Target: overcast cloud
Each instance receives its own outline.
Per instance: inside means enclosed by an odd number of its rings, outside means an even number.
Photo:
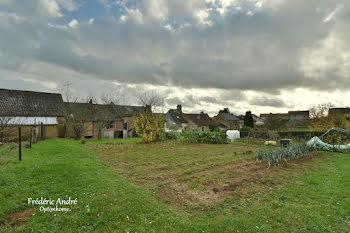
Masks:
[[[137,104],[137,92],[156,89],[165,99],[165,110],[181,102],[187,111],[197,111],[204,110],[212,114],[226,106],[239,114],[251,109],[257,113],[285,111],[289,109],[303,109],[318,102],[331,101],[337,105],[346,105],[346,99],[350,94],[350,2],[346,0],[197,0],[122,0],[118,1],[98,0],[92,1],[76,0],[0,0],[0,88],[8,88],[57,92],[63,82],[70,82],[78,95],[84,96],[93,91],[98,95],[103,92],[114,90],[124,95],[123,101],[128,104]]]

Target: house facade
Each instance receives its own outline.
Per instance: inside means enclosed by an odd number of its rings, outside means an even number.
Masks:
[[[165,123],[165,127],[163,127],[167,130],[175,131],[179,131],[179,132],[188,130],[188,121],[184,116],[183,112],[182,111],[182,106],[178,104],[176,109],[171,109],[164,115]]]
[[[328,113],[329,116],[333,116],[339,114],[339,113],[343,115],[344,115],[345,118],[349,121],[350,121],[350,108],[346,107],[348,108],[330,108],[328,112]]]
[[[37,131],[41,130],[40,124],[43,124],[43,136],[46,138],[55,138],[61,136],[65,120],[63,108],[63,100],[61,94],[55,93],[50,93],[16,90],[0,89],[0,131],[12,133],[4,135],[9,138],[17,136],[17,132],[10,129],[21,126],[23,134],[26,134],[32,128],[37,129]]]
[[[241,128],[240,119],[236,116],[231,113],[227,112],[220,111],[218,114],[219,115],[214,116],[214,119],[215,121],[224,125],[230,130],[238,130]]]
[[[309,115],[309,111],[290,111],[287,113],[274,113],[264,114],[260,114],[260,118],[264,123],[269,116],[276,116],[283,120],[286,120],[290,122],[299,123],[305,123],[309,122],[310,118]]]
[[[66,137],[75,137],[76,135],[74,129],[75,126],[81,124],[83,128],[81,136],[87,138],[125,138],[133,136],[135,127],[133,117],[137,115],[140,112],[144,110],[144,108],[140,106],[134,106],[116,105],[112,103],[108,104],[94,104],[91,99],[89,103],[64,103],[67,118],[66,127]]]
[[[212,119],[209,115],[203,112],[199,114],[191,114],[183,113],[182,110],[182,106],[178,104],[176,109],[171,109],[166,113],[164,117],[166,122],[165,125],[165,129],[168,130],[181,132],[186,131],[192,130],[209,131],[211,126],[218,126],[218,123]]]
[[[202,112],[198,114],[184,114],[184,116],[187,120],[188,118],[188,130],[211,131],[210,130],[210,129],[212,126],[214,127],[218,125],[209,115],[203,112]]]
[[[288,117],[289,121],[296,122],[309,122],[310,118],[309,113],[309,111],[289,111],[288,113]]]

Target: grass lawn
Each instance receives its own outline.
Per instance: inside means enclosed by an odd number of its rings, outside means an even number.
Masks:
[[[266,164],[256,164],[253,160],[254,151],[260,147],[243,144],[215,145],[185,145],[168,143],[140,144],[134,138],[128,141],[118,140],[89,141],[84,145],[79,141],[64,139],[56,139],[39,142],[31,149],[24,149],[22,162],[17,161],[16,149],[6,146],[0,147],[0,232],[178,232],[348,232],[350,228],[350,155],[338,153],[315,154],[302,161],[291,162],[287,165],[266,170]],[[72,211],[65,213],[60,212],[46,213],[40,212],[39,206],[27,205],[27,198],[41,198],[51,199],[66,198],[78,199],[78,205],[69,206]]]

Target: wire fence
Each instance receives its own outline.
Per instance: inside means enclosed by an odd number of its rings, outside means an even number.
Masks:
[[[10,143],[13,144],[13,143],[18,144],[18,157],[21,162],[22,159],[22,149],[23,143],[27,143],[24,145],[29,148],[32,148],[32,145],[37,143],[40,140],[44,140],[45,138],[45,126],[42,124],[38,126],[11,126],[1,127],[3,128],[0,132],[0,146],[3,146]]]

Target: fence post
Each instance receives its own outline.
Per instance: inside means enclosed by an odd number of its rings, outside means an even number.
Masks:
[[[31,149],[32,145],[33,134],[33,130],[34,129],[30,128],[30,137],[29,140],[30,140],[29,144],[30,142],[29,146]]]
[[[44,129],[43,124],[41,121],[40,130],[41,136],[41,140],[44,140]]]
[[[1,136],[0,141],[3,142],[4,136],[3,130],[0,134],[1,135],[0,138]]]
[[[18,133],[19,147],[19,161],[23,160],[22,159],[21,143],[22,138],[21,140],[21,129],[20,125],[18,129]]]

